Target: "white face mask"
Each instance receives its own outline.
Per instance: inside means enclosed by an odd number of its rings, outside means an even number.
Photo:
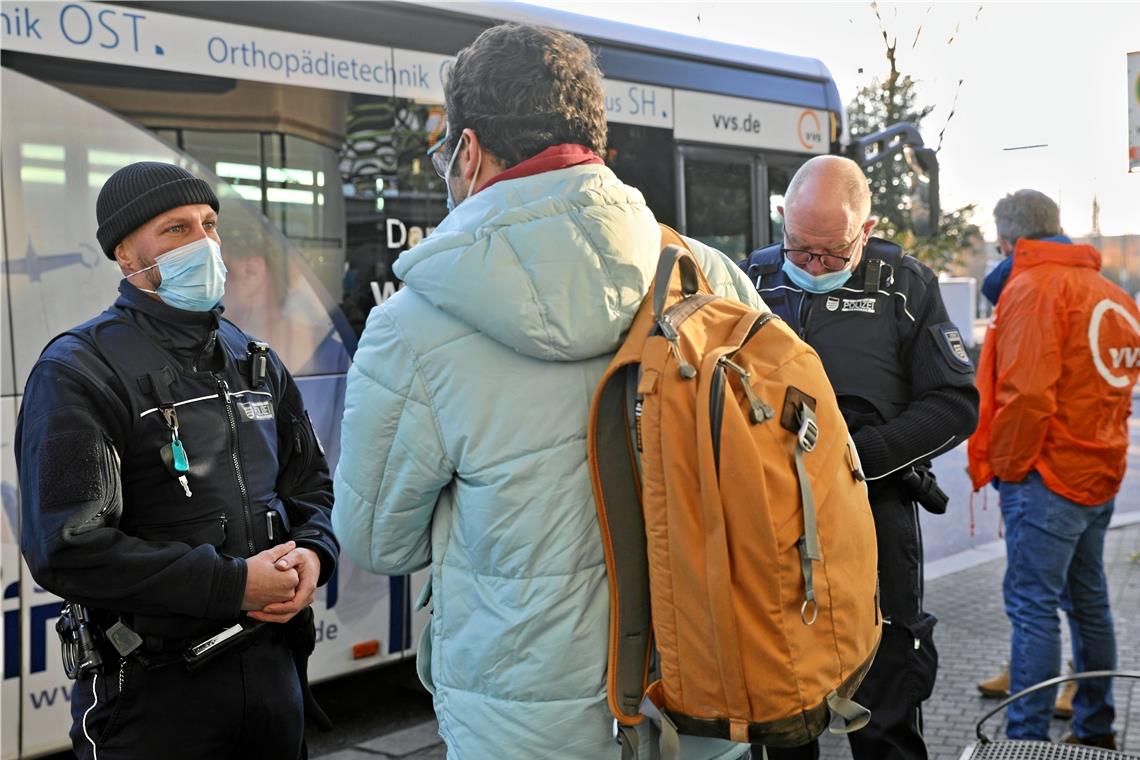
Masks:
[[[453,166],[457,156],[462,146],[465,137],[461,137],[460,141],[448,162],[445,178],[448,193],[447,202],[447,207],[449,214],[462,201],[456,202],[454,198],[450,183],[450,178]],[[480,151],[474,174],[468,186],[467,193],[463,200],[470,197],[474,191],[475,182],[481,167],[482,151]]]
[[[223,296],[227,269],[222,258],[219,244],[208,236],[157,256],[155,264],[127,275],[128,278],[157,267],[163,279],[156,290],[138,289],[157,295],[167,304],[175,308],[191,311],[208,311],[216,306]]]

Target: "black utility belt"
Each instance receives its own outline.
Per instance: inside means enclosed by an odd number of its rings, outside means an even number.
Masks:
[[[213,634],[193,639],[170,639],[152,636],[144,637],[141,647],[120,656],[134,656],[149,670],[182,662],[192,673],[223,654],[242,650],[258,639],[279,627],[248,619],[244,619]]]
[[[135,657],[148,669],[168,666],[181,660],[189,670],[194,671],[223,654],[245,648],[263,631],[273,630],[274,626],[247,618],[206,636],[188,639],[176,639],[152,636],[141,636],[120,620],[104,629],[94,622],[91,612],[84,605],[68,602],[55,627],[61,642],[61,652],[66,675],[71,679],[78,679],[90,672],[101,672],[105,654],[111,655],[110,649],[123,658]]]
[[[134,640],[126,642],[128,646],[122,647],[116,642],[108,630],[108,639],[122,657],[135,656],[148,667],[167,665],[180,660],[191,670],[195,670],[222,654],[243,648],[252,642],[267,626],[263,623],[246,618],[213,633],[193,638],[168,638],[156,636],[143,636],[137,646],[130,646]]]

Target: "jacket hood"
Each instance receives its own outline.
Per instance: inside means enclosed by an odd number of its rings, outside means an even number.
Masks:
[[[440,309],[517,352],[542,360],[577,361],[614,352],[630,324],[651,281],[660,249],[660,231],[640,192],[620,182],[609,168],[599,165],[585,165],[499,182],[464,200],[423,242],[399,255],[393,272],[411,289]]]
[[[1021,239],[1017,243],[1014,253],[1014,262],[1011,276],[1032,267],[1051,264],[1073,267],[1091,268],[1099,271],[1102,264],[1101,254],[1092,246],[1084,244],[1076,244],[1056,239]]]

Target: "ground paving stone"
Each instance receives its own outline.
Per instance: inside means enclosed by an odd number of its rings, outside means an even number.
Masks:
[[[360,749],[397,758],[413,758],[415,753],[442,747],[443,743],[434,721],[430,721],[376,738],[356,746]]]

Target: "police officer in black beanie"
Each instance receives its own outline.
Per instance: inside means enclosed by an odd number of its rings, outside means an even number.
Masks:
[[[21,549],[36,582],[67,601],[58,627],[68,675],[76,680],[71,700],[73,748],[79,758],[123,758],[302,757],[306,683],[304,665],[313,643],[313,593],[335,570],[338,548],[329,523],[332,493],[328,469],[296,385],[274,351],[221,317],[226,269],[221,253],[217,198],[209,184],[176,165],[143,161],[121,168],[108,179],[97,198],[98,242],[123,273],[118,297],[107,311],[51,340],[31,371],[17,423],[15,449],[22,498]]]
[[[742,265],[768,306],[818,352],[849,428],[866,476],[876,531],[883,633],[875,661],[853,698],[872,712],[869,725],[848,735],[854,760],[926,760],[928,754],[922,732],[921,703],[930,696],[936,679],[937,657],[933,635],[935,618],[923,608],[922,542],[918,508],[943,513],[948,503],[929,470],[930,460],[964,441],[977,425],[978,398],[973,369],[957,327],[949,319],[933,272],[894,244],[870,236],[877,220],[870,216],[871,200],[866,178],[855,162],[833,155],[811,158],[793,177],[780,212],[784,219],[784,241],[753,253]],[[794,749],[767,749],[770,760],[804,760],[820,757],[817,743]]]

